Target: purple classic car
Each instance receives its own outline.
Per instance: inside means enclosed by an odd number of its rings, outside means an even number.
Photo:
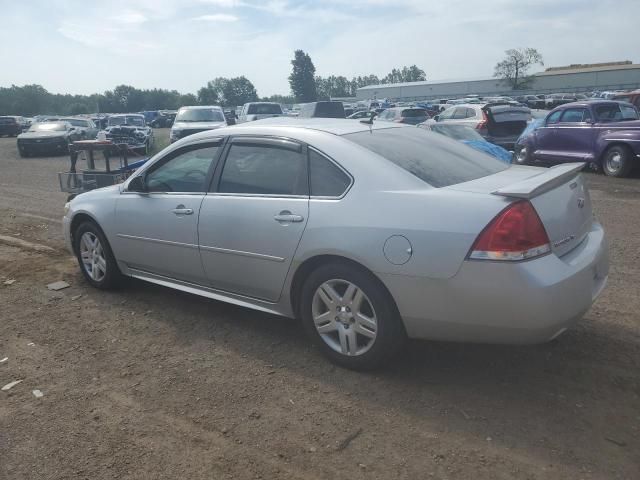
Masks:
[[[606,175],[618,177],[627,176],[635,165],[640,165],[640,117],[638,111],[632,104],[612,101],[593,101],[591,102],[574,102],[557,107],[548,114],[542,124],[521,137],[516,144],[514,162],[518,164],[536,164],[553,165],[566,162],[586,162],[602,169]]]

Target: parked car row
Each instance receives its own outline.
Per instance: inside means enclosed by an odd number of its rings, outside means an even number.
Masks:
[[[31,124],[28,130],[17,135],[17,146],[20,157],[26,157],[41,154],[53,154],[65,153],[69,152],[69,145],[75,141],[101,139],[110,140],[116,143],[126,144],[132,152],[140,154],[149,154],[154,144],[153,130],[146,124],[143,114],[116,114],[108,117],[105,127],[101,129],[88,117],[37,117],[37,122]]]

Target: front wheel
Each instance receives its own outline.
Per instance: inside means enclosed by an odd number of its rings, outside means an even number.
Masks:
[[[623,145],[615,145],[606,150],[603,156],[602,163],[602,168],[605,174],[605,175],[615,177],[623,177],[628,176],[632,168],[632,153],[629,148]]]
[[[517,164],[518,165],[528,165],[530,162],[530,153],[529,148],[525,145],[524,144],[517,152],[514,156],[513,163]]]
[[[369,273],[348,265],[335,263],[322,266],[312,272],[303,285],[301,299],[301,315],[306,330],[325,355],[334,362],[344,367],[356,370],[370,370],[378,367],[401,347],[406,337],[402,323],[392,298],[379,281]]]
[[[96,224],[92,222],[86,222],[81,224],[73,234],[74,244],[74,250],[81,270],[85,278],[93,287],[101,289],[110,289],[116,287],[121,279],[121,274],[107,240],[102,232]]]

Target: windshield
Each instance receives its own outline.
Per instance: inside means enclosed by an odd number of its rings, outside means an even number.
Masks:
[[[259,115],[268,114],[282,114],[282,107],[278,104],[251,104],[248,108],[247,114],[255,114]]]
[[[464,125],[439,124],[431,125],[431,130],[435,132],[460,141],[463,140],[479,140],[483,142],[484,138],[472,128]]]
[[[0,117],[0,124],[13,124],[17,123],[17,120],[13,117]]]
[[[69,123],[73,126],[78,127],[87,127],[87,121],[78,119],[64,119],[64,121]]]
[[[402,111],[401,116],[407,118],[414,117],[423,117],[427,116],[426,111],[423,109],[406,109]]]
[[[633,106],[627,105],[610,104],[606,105],[600,105],[595,107],[596,119],[601,122],[614,122],[630,120],[638,120],[639,118],[637,110]]]
[[[127,125],[144,127],[144,122],[143,117],[139,116],[113,116],[108,118],[108,125],[110,126]]]
[[[68,128],[65,123],[36,123],[30,127],[29,131],[33,132],[37,131],[41,132],[50,131],[64,131]]]
[[[388,128],[343,135],[343,138],[350,140],[385,158],[434,187],[443,187],[468,181],[483,177],[505,170],[508,166],[501,161],[493,157],[469,148],[463,144],[418,128]]]
[[[219,110],[215,109],[200,108],[196,109],[185,109],[179,111],[175,119],[176,122],[224,122],[225,120],[223,113]]]

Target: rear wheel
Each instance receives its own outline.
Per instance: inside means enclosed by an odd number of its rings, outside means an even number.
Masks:
[[[344,367],[359,370],[370,370],[378,367],[401,347],[406,336],[393,300],[378,280],[365,271],[341,263],[334,263],[320,267],[311,273],[305,282],[301,293],[301,315],[306,330],[325,355],[334,362]]]
[[[121,280],[122,275],[117,265],[115,258],[107,241],[99,227],[94,222],[85,222],[80,225],[73,234],[74,250],[81,270],[86,280],[93,286],[100,289],[110,289],[116,287]]]
[[[625,177],[631,172],[632,166],[632,158],[633,156],[631,150],[627,147],[623,145],[614,145],[606,150],[602,159],[602,169],[607,176],[618,177]]]

